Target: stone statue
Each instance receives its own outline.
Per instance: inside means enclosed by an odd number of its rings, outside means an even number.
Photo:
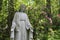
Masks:
[[[11,33],[10,40],[33,40],[33,29],[29,21],[27,14],[23,12],[24,6],[22,10],[20,11],[22,12],[16,12],[13,19],[11,29]]]

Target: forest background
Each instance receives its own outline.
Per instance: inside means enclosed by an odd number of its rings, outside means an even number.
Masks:
[[[25,11],[27,14],[32,25],[34,29],[32,30],[34,30],[33,34],[35,34],[33,36],[34,40],[60,40],[60,0],[0,0],[0,40],[10,40],[10,31],[12,22],[15,12],[16,12],[20,10],[20,6],[21,4],[25,4],[26,6],[26,10]]]

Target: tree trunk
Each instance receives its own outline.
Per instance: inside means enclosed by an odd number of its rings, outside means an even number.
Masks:
[[[50,1],[52,0],[46,0],[47,3],[46,6],[47,11],[46,9],[47,16],[47,20],[48,18],[50,25],[49,23],[49,27],[45,27],[48,29],[46,29],[46,33],[47,37],[46,35],[46,40],[48,39],[48,31],[51,27],[52,21],[51,9],[51,5]]]
[[[14,14],[14,0],[9,0],[8,3],[8,15],[7,20],[8,28],[7,28],[9,36],[10,36],[10,31],[11,27]]]
[[[51,25],[52,23],[52,18],[51,9],[51,5],[50,0],[46,0],[47,2],[46,6],[47,12],[47,18],[49,21]]]
[[[48,17],[51,18],[51,5],[50,0],[46,0],[47,4],[46,3],[47,13]]]
[[[2,6],[3,0],[0,0],[0,12],[2,10]]]
[[[60,15],[60,0],[59,1],[59,11],[58,9]]]

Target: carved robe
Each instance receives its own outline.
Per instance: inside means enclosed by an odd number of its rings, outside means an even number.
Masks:
[[[14,18],[12,22],[11,31],[11,37],[10,35],[11,40],[33,40],[33,29],[29,21],[27,14],[26,14],[22,12],[16,12],[14,16]],[[15,31],[14,32],[14,30],[15,30]]]

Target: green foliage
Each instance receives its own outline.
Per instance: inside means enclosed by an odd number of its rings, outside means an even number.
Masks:
[[[26,11],[25,11],[27,13],[28,17],[29,17],[30,21],[34,29],[35,29],[34,32],[35,34],[34,34],[34,37],[35,39],[34,40],[60,40],[60,18],[59,18],[60,16],[57,16],[59,14],[59,11],[58,11],[60,7],[59,5],[59,0],[54,0],[55,1],[51,0],[51,14],[52,14],[52,21],[53,21],[53,24],[51,26],[48,19],[45,18],[45,16],[42,14],[42,9],[44,9],[46,7],[46,0],[30,0],[28,1],[28,0],[13,0],[14,3],[12,3],[13,4],[13,7],[12,8],[14,8],[14,11],[19,11],[20,8],[20,4],[25,4],[26,5]],[[9,25],[7,25],[7,16],[8,16],[9,10],[8,9],[9,6],[12,6],[10,5],[8,6],[8,4],[9,3],[8,0],[3,0],[3,1],[1,1],[2,2],[2,5],[1,5],[2,7],[0,7],[2,10],[0,11],[0,40],[9,40],[9,35],[7,29],[4,28]],[[11,12],[12,9],[9,8]],[[48,10],[49,11],[49,9]],[[1,4],[1,3],[0,3]],[[12,16],[12,15],[11,16]]]

